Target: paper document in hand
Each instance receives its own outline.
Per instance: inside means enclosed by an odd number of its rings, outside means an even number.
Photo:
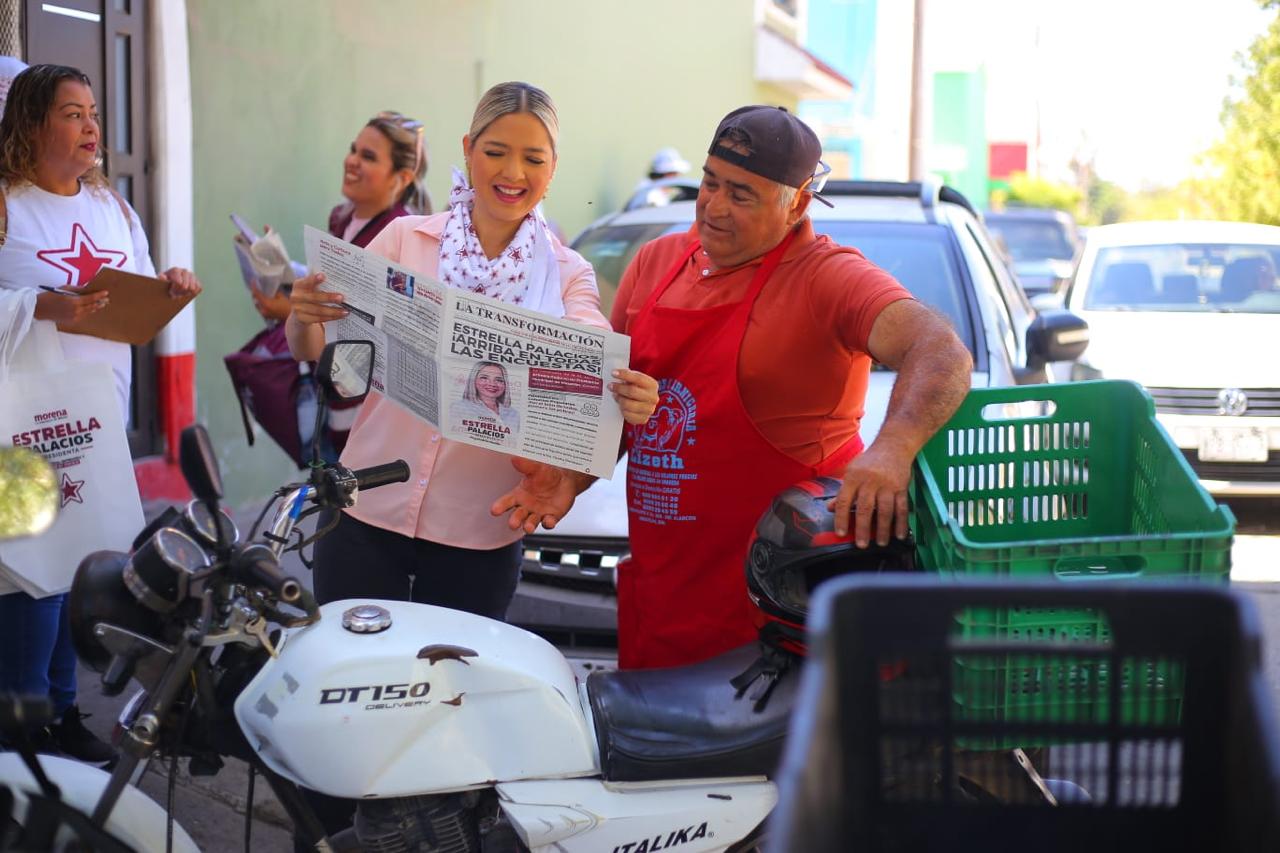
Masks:
[[[242,218],[235,214],[230,214],[237,231],[233,236],[233,245],[246,287],[251,289],[255,285],[267,297],[274,297],[282,284],[291,284],[296,278],[305,273],[305,268],[291,261],[287,250],[278,232],[269,230],[261,236],[257,235]]]
[[[252,228],[242,217],[235,213],[231,213],[230,218],[236,227],[239,234],[250,244],[257,239],[259,235]]]
[[[239,233],[233,236],[233,246],[246,288],[250,290],[257,284],[257,274],[254,269],[252,260],[249,254],[250,245]]]
[[[246,288],[251,290],[257,283],[257,276],[250,254],[250,248],[253,242],[258,239],[258,235],[248,224],[244,219],[237,214],[233,213],[229,216],[236,228],[236,232],[233,236],[233,246]]]
[[[137,345],[147,344],[180,311],[195,298],[195,294],[174,297],[170,295],[170,285],[166,280],[123,271],[112,267],[103,267],[85,286],[74,291],[75,298],[88,298],[90,294],[107,291],[110,297],[106,307],[86,315],[75,321],[57,323],[58,328],[63,331]]]
[[[630,338],[611,331],[531,311],[484,296],[452,288],[309,226],[304,232],[309,267],[326,275],[325,289],[342,294],[349,316],[326,324],[326,340],[372,340],[375,345],[373,388],[438,428],[446,438],[607,478],[614,471],[623,420],[608,388],[613,370],[628,366]]]

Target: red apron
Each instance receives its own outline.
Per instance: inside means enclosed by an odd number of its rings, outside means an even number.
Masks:
[[[631,333],[631,366],[658,379],[660,398],[653,417],[642,427],[627,426],[629,533],[632,557],[618,568],[619,667],[624,669],[678,666],[709,658],[754,640],[757,633],[746,588],[744,563],[750,534],[775,495],[796,481],[841,471],[862,448],[858,435],[816,466],[801,463],[779,451],[762,436],[745,409],[737,384],[739,353],[754,302],[796,235],[794,229],[764,260],[740,302],[701,309],[672,308],[656,304],[701,244],[696,238],[664,276],[635,319]]]

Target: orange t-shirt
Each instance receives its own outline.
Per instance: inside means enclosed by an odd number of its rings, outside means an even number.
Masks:
[[[753,305],[739,356],[738,383],[745,409],[766,440],[784,453],[805,464],[817,464],[858,433],[871,366],[867,343],[874,321],[886,304],[913,296],[888,273],[871,263],[857,250],[815,234],[810,220],[805,218],[794,241]],[[675,280],[659,300],[659,305],[697,310],[743,299],[762,257],[726,270],[714,270],[701,249],[682,266]],[[616,331],[626,334],[653,290],[697,233],[695,224],[687,233],[667,235],[643,246],[624,273],[610,318]]]

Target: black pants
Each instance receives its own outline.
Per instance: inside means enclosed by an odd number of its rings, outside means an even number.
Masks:
[[[343,513],[335,529],[316,542],[314,560],[314,592],[319,603],[355,598],[411,601],[445,607],[502,620],[515,593],[523,554],[521,541],[489,551],[455,547],[409,537],[358,521]],[[352,825],[356,802],[301,789],[329,836]],[[332,521],[334,510],[325,510],[318,519],[318,529]],[[295,851],[308,850],[295,836]]]
[[[314,591],[319,604],[350,598],[374,598],[431,604],[502,620],[515,592],[523,553],[521,541],[492,550],[475,550],[450,546],[406,536],[358,521],[343,513],[336,528],[315,544]],[[330,510],[321,514],[318,524],[321,528],[333,518]]]

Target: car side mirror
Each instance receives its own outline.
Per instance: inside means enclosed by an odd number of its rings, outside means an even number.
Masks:
[[[41,534],[53,524],[59,509],[59,488],[56,473],[47,460],[37,452],[21,447],[2,447],[0,451],[0,540],[16,539]]]
[[[1042,366],[1048,363],[1063,361],[1073,361],[1083,354],[1089,343],[1089,330],[1087,321],[1064,309],[1042,311],[1030,324],[1026,333],[1026,345],[1028,366]]]
[[[199,423],[185,428],[181,435],[179,460],[181,470],[188,485],[194,495],[201,500],[215,507],[224,493],[218,464],[211,440],[205,427]]]
[[[316,370],[316,380],[323,390],[327,401],[343,400],[349,402],[357,402],[364,399],[370,388],[374,363],[374,342],[366,340],[350,340],[331,343],[324,348]]]
[[[1029,297],[1029,301],[1032,307],[1038,312],[1048,312],[1063,309],[1064,305],[1064,300],[1065,288],[1054,291],[1038,293]]]

